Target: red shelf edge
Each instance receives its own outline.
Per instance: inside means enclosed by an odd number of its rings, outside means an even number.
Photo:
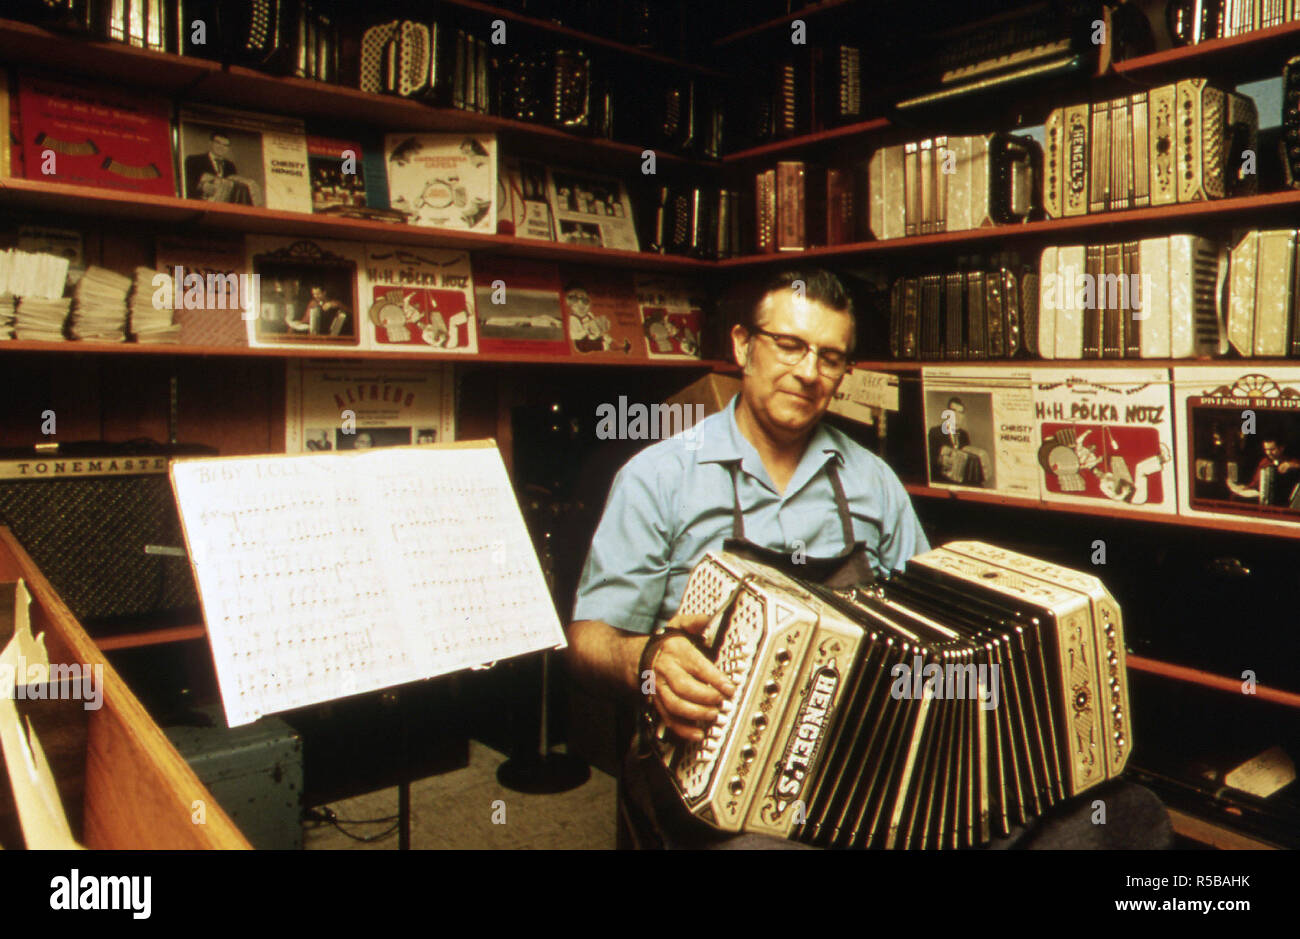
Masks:
[[[886,118],[880,117],[756,146],[724,156],[721,162],[725,165],[745,162],[772,154],[814,146],[836,139],[870,134],[890,127],[892,123]]]
[[[787,263],[796,258],[832,258],[932,246],[995,240],[1003,238],[1027,238],[1059,232],[1081,231],[1131,223],[1153,222],[1162,223],[1171,220],[1195,221],[1267,210],[1300,207],[1300,191],[1285,191],[1216,200],[1084,215],[1075,217],[1002,225],[927,235],[856,242],[844,245],[820,246],[804,250],[746,255],[713,262],[723,269],[775,263]]]
[[[411,243],[469,251],[491,251],[560,261],[625,264],[629,268],[699,270],[711,269],[715,262],[673,255],[571,245],[560,242],[521,239],[507,235],[490,235],[360,219],[343,219],[326,215],[293,212],[238,205],[216,205],[177,197],[151,195],[11,177],[0,177],[0,201],[6,200],[6,193],[17,193],[24,197],[76,200],[77,207],[63,211],[93,212],[96,206],[124,210],[123,216],[144,220],[169,220],[237,230],[250,234],[269,233],[279,224],[289,233],[310,227],[312,237],[362,240],[370,238],[401,243],[409,238]]]
[[[322,347],[284,348],[265,348],[241,346],[199,346],[180,344],[122,342],[0,340],[0,352],[46,352],[80,354],[170,355],[184,357],[312,358],[339,361],[355,360],[362,361],[389,360],[406,362],[449,363],[498,365],[502,364],[582,366],[596,366],[699,369],[721,372],[734,371],[734,366],[721,360],[653,359],[594,359],[577,355],[567,357],[537,353],[493,354],[475,353],[471,354],[423,353],[357,349],[349,350]]]
[[[1292,20],[1266,29],[1254,30],[1231,37],[1210,40],[1194,45],[1177,47],[1113,63],[1111,68],[1115,74],[1133,74],[1154,70],[1200,58],[1212,58],[1219,54],[1257,43],[1264,43],[1296,33],[1300,33],[1300,20]]]
[[[921,497],[1001,505],[1014,508],[1031,508],[1051,512],[1104,517],[1118,520],[1160,524],[1201,529],[1211,529],[1300,540],[1300,525],[1251,521],[1231,521],[1224,519],[1195,517],[1169,513],[1141,512],[1120,512],[1104,507],[1051,502],[986,491],[949,489],[914,483],[903,483],[909,494]]]
[[[1242,680],[1221,676],[1202,670],[1130,654],[1126,656],[1127,668],[1176,680],[1237,694],[1242,693]],[[1300,694],[1256,684],[1253,697],[1294,708],[1300,708]]]
[[[206,625],[200,624],[103,637],[94,640],[99,649],[104,652],[138,648],[147,646],[197,640],[207,638]]]

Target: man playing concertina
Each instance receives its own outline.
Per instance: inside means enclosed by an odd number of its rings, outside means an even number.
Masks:
[[[683,740],[700,740],[735,688],[685,634],[702,632],[710,618],[676,613],[692,568],[706,552],[726,549],[803,579],[841,588],[887,575],[930,547],[907,494],[894,472],[881,459],[821,420],[850,364],[856,333],[852,304],[838,277],[821,270],[789,270],[774,276],[729,335],[742,372],[742,389],[723,411],[705,418],[689,432],[651,445],[626,462],[615,478],[578,584],[573,623],[569,626],[569,662],[580,681],[655,710],[670,730]],[[735,836],[715,831],[688,814],[655,760],[640,758],[633,746],[624,765],[622,806],[643,845],[671,847],[798,848],[796,843],[754,834]],[[1152,808],[1168,826],[1162,808],[1146,790],[1138,789],[1134,811]],[[1074,846],[1107,846],[1087,842],[1096,833],[1086,831]],[[1129,810],[1126,800],[1118,798],[1111,817]]]

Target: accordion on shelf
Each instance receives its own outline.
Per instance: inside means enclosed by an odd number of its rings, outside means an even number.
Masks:
[[[1008,89],[1025,82],[1042,81],[1052,76],[1081,72],[1095,64],[1098,47],[1093,41],[1094,23],[1103,16],[1102,4],[1092,0],[1058,0],[1052,3],[1022,3],[1002,4],[1011,8],[973,23],[954,26],[937,17],[940,34],[927,37],[919,54],[910,54],[900,71],[901,86],[912,90],[907,97],[896,101],[900,110],[953,102],[959,98]]]
[[[1300,275],[1300,266],[1296,260],[1297,234],[1295,229],[1248,231],[1230,251],[1227,323],[1227,338],[1233,348],[1244,357],[1300,355],[1300,309],[1297,305],[1297,279]]]
[[[855,203],[861,199],[861,180],[851,172],[800,161],[780,161],[775,168],[755,175],[755,203],[756,207],[755,246],[759,253],[801,251],[812,247],[843,244],[855,240]]]
[[[840,42],[823,49],[814,49],[814,89],[817,118],[821,126],[828,127],[863,120],[865,115],[862,90],[861,71],[862,52],[861,47]]]
[[[649,231],[645,242],[649,251],[709,259],[730,257],[740,253],[741,226],[739,193],[715,188],[664,186],[655,191]]]
[[[714,616],[702,640],[712,658],[738,689],[701,742],[678,743],[659,723],[653,738],[672,784],[692,814],[721,830],[765,833],[825,847],[956,848],[984,843],[1122,772],[1132,746],[1120,608],[1095,577],[977,542],[957,542],[912,558],[904,572],[878,584],[835,593],[726,553],[710,553],[695,567],[679,609]]]
[[[1227,261],[1217,242],[1192,235],[1173,235],[1112,244],[1044,248],[1040,264],[1037,351],[1045,359],[1126,358],[1189,358],[1223,353],[1219,295]]]
[[[1244,151],[1257,152],[1258,120],[1255,104],[1248,96],[1216,88],[1205,78],[1190,78],[1113,100],[1080,104],[1051,111],[1045,124],[1044,208],[1049,217],[1056,218],[1252,194],[1257,190],[1257,173],[1245,171]]]
[[[369,27],[362,36],[359,71],[359,89],[372,93],[386,93],[426,100],[437,105],[487,113],[490,109],[492,92],[490,77],[494,74],[486,42],[436,21],[428,24],[406,20],[400,20]]]
[[[544,124],[564,129],[598,131],[607,124],[605,115],[596,113],[596,104],[603,109],[608,102],[603,99],[593,100],[593,77],[590,59],[586,52],[556,49],[512,56],[502,70],[500,99],[502,117]]]
[[[897,279],[891,290],[890,332],[890,354],[895,359],[950,360],[978,360],[1016,356],[1022,347],[1022,308],[1018,278],[1008,269],[992,271],[961,271]]]
[[[1269,28],[1300,17],[1300,7],[1289,0],[1263,0],[1255,3],[1230,0],[1170,0],[1166,8],[1167,27],[1174,46],[1192,45],[1209,40],[1232,37],[1256,30]]]
[[[1300,55],[1288,60],[1284,67],[1282,77],[1282,130],[1278,145],[1283,167],[1286,184],[1293,189],[1300,188]],[[1296,13],[1300,17],[1300,9]]]
[[[1038,214],[1042,150],[1031,137],[1002,134],[939,137],[881,148],[871,156],[868,168],[871,233],[879,239],[974,229],[995,224],[1024,222]]]

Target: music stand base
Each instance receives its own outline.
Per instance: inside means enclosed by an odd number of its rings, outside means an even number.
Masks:
[[[562,753],[549,753],[510,758],[498,767],[497,780],[504,787],[513,791],[531,794],[551,794],[565,792],[579,787],[590,778],[590,770],[587,764],[575,755]]]

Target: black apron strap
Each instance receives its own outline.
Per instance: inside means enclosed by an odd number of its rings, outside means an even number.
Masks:
[[[836,461],[834,457],[827,463],[827,472],[833,489],[842,528],[846,551],[850,551],[854,547],[855,541],[851,514],[842,484],[836,466]]]
[[[738,491],[738,474],[740,465],[739,461],[727,463],[730,472],[733,486],[733,522],[732,539],[743,540],[745,536],[743,517]]]
[[[842,531],[846,554],[854,548],[855,540],[851,514],[845,493],[836,466],[836,461],[833,457],[827,464],[826,471],[832,487]],[[732,538],[741,541],[746,537],[738,489],[739,461],[727,463],[733,486],[733,521]]]

